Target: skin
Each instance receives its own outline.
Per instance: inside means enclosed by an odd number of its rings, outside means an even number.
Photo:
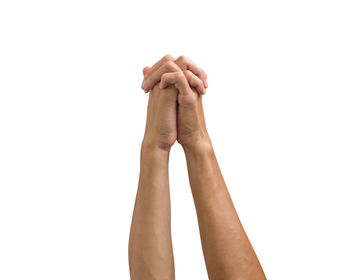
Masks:
[[[153,66],[144,68],[144,81],[142,87],[147,93],[151,88],[145,136],[142,147],[140,179],[130,237],[130,267],[131,279],[175,279],[170,230],[170,206],[168,172],[168,161],[170,148],[176,139],[182,146],[185,152],[191,188],[196,209],[202,244],[208,274],[210,280],[231,279],[266,279],[263,270],[244,230],[233,204],[217,162],[212,144],[206,128],[202,102],[202,97],[208,84],[205,72],[187,58],[182,56],[176,60],[170,56],[165,56]],[[167,99],[169,107],[155,106],[151,99],[154,92],[159,92],[159,100]],[[168,98],[163,96],[168,93]],[[154,118],[159,115],[163,117]]]
[[[168,165],[170,147],[176,140],[177,135],[176,122],[177,91],[175,87],[170,87],[166,89],[160,89],[158,85],[155,85],[149,96],[145,134],[141,149],[139,185],[135,203],[134,211],[130,234],[129,247],[129,255],[130,275],[132,280],[137,279],[151,280],[158,279],[170,280],[175,278],[173,254],[171,238],[170,205]]]

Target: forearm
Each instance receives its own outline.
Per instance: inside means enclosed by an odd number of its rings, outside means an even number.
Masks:
[[[204,142],[185,149],[187,163],[191,187],[196,208],[200,230],[203,250],[210,279],[265,279],[264,275],[258,260],[241,224],[225,184],[210,141],[202,141]]]
[[[170,203],[168,173],[168,164],[169,152],[164,150],[154,148],[142,147],[139,185],[135,205],[130,235],[129,248],[129,258],[131,279],[141,279],[145,280],[150,279],[163,279],[161,280],[174,279],[174,269],[170,225]]]

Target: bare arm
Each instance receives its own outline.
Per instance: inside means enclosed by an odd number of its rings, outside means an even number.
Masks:
[[[146,93],[150,91],[147,114],[146,130],[141,151],[141,163],[139,185],[136,199],[132,224],[130,232],[129,249],[129,259],[131,280],[141,280],[171,280],[175,278],[173,254],[171,238],[170,205],[168,166],[169,152],[172,145],[177,140],[177,105],[178,91],[175,87],[171,86],[161,90],[158,83],[162,74],[171,71],[178,71],[182,73],[183,69],[190,68],[204,79],[204,73],[193,64],[189,64],[181,57],[176,60],[171,55],[166,55],[151,67],[144,67],[145,80],[142,86]],[[199,90],[205,91],[202,83]]]
[[[208,273],[210,279],[248,279],[255,280],[266,279],[264,273],[239,219],[227,189],[218,164],[206,129],[202,104],[202,97],[194,89],[202,82],[192,73],[186,70],[183,74],[175,73],[167,73],[162,75],[160,87],[165,88],[169,85],[174,85],[179,91],[178,104],[178,132],[177,139],[184,149],[186,157],[191,188],[196,208],[200,231],[203,250]]]
[[[170,147],[176,141],[176,108],[177,90],[173,88],[161,90],[156,85],[150,94],[149,100],[145,135],[141,149],[140,172],[139,183],[130,233],[129,246],[129,255],[130,275],[132,280],[175,280],[174,264],[171,237],[170,218],[170,204],[168,170],[168,163]]]
[[[170,227],[170,203],[168,173],[168,164],[169,152],[159,149],[142,147],[139,185],[136,200],[130,236],[129,251],[129,255],[131,279],[175,279]]]
[[[177,140],[183,147],[185,151],[191,187],[197,213],[203,250],[209,277],[211,280],[222,279],[258,280],[266,278],[256,255],[241,224],[220,171],[209,136],[206,129],[202,104],[202,96],[205,92],[207,85],[205,72],[186,57],[181,56],[176,60],[170,59],[165,63],[157,69],[146,70],[143,88],[146,92],[152,87],[154,83],[160,80],[159,88],[166,88],[173,85],[179,90],[177,116]]]
[[[249,241],[236,212],[222,176],[212,147],[210,143],[204,141],[194,147],[184,148],[185,151],[191,188],[196,208],[201,237],[202,245],[209,277],[211,279],[266,279],[257,257]]]

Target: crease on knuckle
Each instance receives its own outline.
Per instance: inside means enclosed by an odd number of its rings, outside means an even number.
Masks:
[[[161,76],[161,81],[166,81],[168,79],[169,75],[169,73],[163,73]]]
[[[181,80],[181,79],[185,78],[185,76],[184,72],[180,71],[182,72],[177,72],[176,74],[176,78],[177,80]]]
[[[189,78],[193,75],[190,75],[193,73],[189,70],[184,70],[186,71],[183,71],[185,76],[187,77],[185,78]]]
[[[164,66],[166,71],[177,71],[177,69],[176,64],[172,61],[168,61],[164,64],[166,65]]]
[[[182,62],[186,62],[187,61],[187,57],[183,55],[180,55],[178,59],[178,60]]]
[[[173,61],[174,59],[172,55],[168,54],[166,54],[165,56],[164,54],[163,60],[169,61]]]

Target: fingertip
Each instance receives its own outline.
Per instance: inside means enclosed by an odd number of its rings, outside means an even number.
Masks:
[[[141,87],[142,89],[146,94],[149,90],[147,86],[146,88],[146,83],[144,80]]]
[[[150,87],[150,82],[148,80],[144,80],[142,84],[142,88],[145,90],[149,89]]]
[[[150,68],[150,67],[147,66],[143,68],[143,75],[147,75],[146,74]]]

